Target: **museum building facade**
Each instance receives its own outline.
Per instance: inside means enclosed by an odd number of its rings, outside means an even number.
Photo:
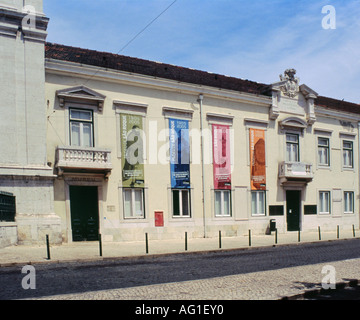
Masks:
[[[249,229],[256,234],[268,233],[271,220],[280,233],[316,230],[320,225],[323,230],[359,227],[359,145],[360,109],[358,104],[324,97],[300,81],[294,69],[287,69],[273,84],[265,84],[147,60],[46,42],[47,19],[42,12],[42,1],[31,2],[37,9],[37,28],[19,28],[25,15],[12,1],[1,1],[0,13],[8,22],[0,22],[0,40],[6,49],[2,56],[4,68],[1,94],[2,98],[0,126],[2,140],[0,156],[0,197],[5,217],[12,209],[13,221],[0,222],[3,237],[21,243],[43,242],[44,235],[49,234],[52,242],[95,241],[101,233],[103,241],[126,241],[143,240],[146,232],[151,239],[174,239],[183,237],[185,232],[191,237],[215,237],[221,229],[223,236],[237,236],[247,234]]]

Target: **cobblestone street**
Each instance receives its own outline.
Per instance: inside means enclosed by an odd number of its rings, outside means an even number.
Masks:
[[[0,299],[90,300],[253,300],[275,300],[300,294],[310,290],[319,289],[324,278],[323,268],[330,265],[336,270],[336,284],[360,279],[360,239],[345,240],[270,247],[252,248],[248,250],[234,250],[148,256],[117,259],[110,258],[102,260],[32,264],[36,271],[36,290],[24,290],[21,284],[25,275],[21,273],[22,265],[2,267],[0,271]]]
[[[315,264],[317,265],[304,266],[267,271],[200,280],[161,284],[109,290],[96,291],[77,294],[59,295],[43,298],[47,300],[55,299],[53,300],[237,300],[275,300],[296,295],[302,292],[319,288],[323,277],[322,269],[326,264]],[[360,278],[360,259],[329,263],[337,270],[337,280],[341,281],[345,279],[355,279]]]

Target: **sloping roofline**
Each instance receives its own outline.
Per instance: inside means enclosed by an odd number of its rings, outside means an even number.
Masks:
[[[187,68],[131,57],[104,52],[50,43],[46,43],[45,48],[45,58],[50,59],[60,60],[122,71],[140,74],[182,82],[201,85],[209,86],[217,88],[226,89],[253,94],[271,96],[270,89],[268,85],[255,82],[203,71]]]
[[[45,58],[65,61],[128,72],[188,83],[213,87],[258,95],[271,96],[271,84],[265,84],[233,77],[172,65],[127,56],[87,49],[46,42],[45,47]],[[360,105],[355,103],[330,98],[319,95],[315,101],[315,105],[335,110],[360,114]]]

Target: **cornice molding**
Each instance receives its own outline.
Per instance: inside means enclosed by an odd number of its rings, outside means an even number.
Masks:
[[[272,97],[256,95],[228,90],[193,84],[183,83],[177,81],[131,73],[122,71],[112,70],[70,62],[52,59],[45,59],[45,69],[47,73],[61,75],[76,76],[83,79],[89,80],[106,81],[118,83],[124,83],[141,87],[145,87],[182,93],[187,94],[193,94],[198,95],[200,91],[206,97],[210,97],[219,99],[230,100],[235,102],[253,104],[271,109],[272,103]],[[347,120],[360,121],[360,115],[332,110],[314,105],[314,111],[315,115],[346,119]],[[314,91],[302,84],[302,91],[308,91],[308,99],[312,102],[314,98]]]
[[[91,89],[84,86],[78,86],[64,89],[56,91],[56,94],[59,100],[60,107],[64,107],[66,102],[86,102],[92,104],[96,104],[100,112],[102,111],[104,103],[106,97],[103,95]]]
[[[192,110],[187,109],[164,106],[163,105],[162,111],[163,109],[163,116],[164,114],[165,118],[178,117],[188,119],[192,119],[194,111]]]
[[[123,101],[117,100],[113,100],[113,104],[115,107],[115,112],[118,114],[123,113],[127,113],[129,112],[141,115],[141,116],[145,116],[147,112],[148,106],[148,104],[141,103],[135,102]]]
[[[0,7],[0,34],[5,36],[16,37],[18,32],[22,32],[25,40],[36,41],[43,43],[45,43],[47,36],[47,30],[49,19],[44,15],[40,13],[35,13],[35,28],[23,26],[23,20],[26,16],[26,13],[21,12],[14,10],[10,8]]]
[[[306,129],[308,126],[307,122],[306,122],[300,118],[296,117],[289,117],[279,122],[281,129],[284,129],[289,128],[302,130]]]
[[[227,114],[218,113],[208,112],[207,114],[206,112],[206,117],[207,121],[211,124],[217,124],[221,123],[228,124],[232,125],[233,123],[234,116]]]
[[[315,106],[315,114],[320,116],[339,119],[355,122],[353,121],[359,122],[360,120],[360,114],[351,113],[343,111],[339,111],[322,107],[320,106]]]
[[[155,88],[155,89],[171,91],[180,93],[197,95],[201,93],[206,97],[230,100],[236,102],[253,104],[269,108],[271,104],[271,97],[255,95],[253,94],[239,92],[206,86],[186,83],[162,78],[147,76],[139,74],[115,70],[111,70],[98,67],[63,61],[52,59],[45,59],[45,67],[47,73],[75,76],[89,80],[106,81],[121,83],[128,83],[135,86]]]

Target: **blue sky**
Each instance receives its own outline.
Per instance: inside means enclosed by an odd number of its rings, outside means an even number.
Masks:
[[[247,79],[263,83],[272,83],[279,80],[279,76],[286,68],[295,68],[300,81],[324,96],[360,103],[360,0],[271,0],[177,0],[172,6],[126,48],[120,54]],[[141,30],[171,4],[175,0],[65,0],[61,1],[44,0],[44,12],[50,19],[48,41],[67,45],[117,53]],[[322,29],[322,20],[327,15],[322,13],[322,8],[326,5],[332,5],[336,10],[336,29]]]

